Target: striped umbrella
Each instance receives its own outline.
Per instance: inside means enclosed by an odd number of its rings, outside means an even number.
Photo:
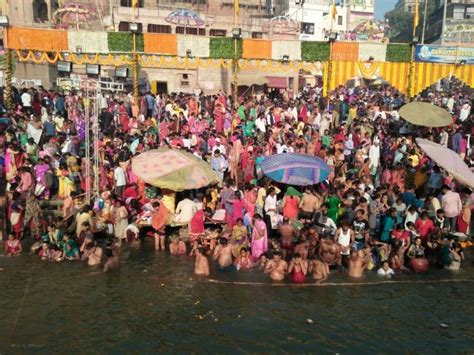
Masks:
[[[316,184],[327,179],[333,170],[326,162],[319,158],[307,155],[287,153],[270,156],[264,160],[261,166],[263,173],[271,179],[275,181],[291,185],[303,186]]]

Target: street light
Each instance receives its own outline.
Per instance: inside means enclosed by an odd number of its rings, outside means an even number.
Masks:
[[[138,23],[134,22],[129,24],[129,28],[130,32],[135,33],[133,34],[139,33],[139,28]]]
[[[186,52],[186,57],[191,58],[192,56],[192,51],[189,49],[187,49]]]
[[[76,53],[78,54],[82,54],[83,52],[83,47],[81,46],[77,46],[76,49]]]
[[[235,39],[237,39],[241,37],[241,28],[233,28],[232,31],[232,37]]]
[[[284,64],[288,64],[289,60],[289,55],[283,55],[282,57],[282,61]]]

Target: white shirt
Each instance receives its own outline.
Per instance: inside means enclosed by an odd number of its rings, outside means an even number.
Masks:
[[[176,208],[176,212],[175,221],[183,222],[186,223],[190,221],[196,212],[197,210],[197,205],[191,200],[187,198],[179,202]]]
[[[262,133],[266,133],[266,120],[261,118],[257,118],[255,121],[255,125],[256,129],[260,130]]]
[[[369,150],[369,155],[370,163],[374,168],[377,167],[378,167],[380,158],[380,146],[378,146],[372,145]]]
[[[275,212],[273,211],[269,212],[270,209],[277,209],[277,198],[276,194],[275,196],[268,195],[265,200],[265,202],[264,209],[267,214],[274,214]]]
[[[122,167],[119,166],[115,168],[114,172],[114,176],[117,188],[118,187],[127,185],[126,184],[126,178],[125,173]]]
[[[221,145],[215,145],[212,149],[212,155],[214,155],[215,151],[218,150],[219,150],[219,151],[222,155],[226,155],[226,149],[224,145],[220,144]]]
[[[22,94],[21,97],[23,107],[31,107],[31,95],[27,92],[26,92]]]
[[[391,276],[395,274],[394,270],[392,268],[388,268],[388,270],[384,270],[383,268],[379,268],[377,272],[378,275],[390,278]]]
[[[459,118],[463,123],[469,116],[471,111],[471,107],[470,105],[466,103],[466,105],[465,103],[460,111],[460,115]]]

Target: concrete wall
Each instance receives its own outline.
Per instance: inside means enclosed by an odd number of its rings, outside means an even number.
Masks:
[[[25,63],[15,62],[15,71],[13,75],[14,78],[28,80],[41,80],[41,84],[46,88],[52,87],[53,83],[57,82],[56,81],[57,75],[56,65],[43,64]]]

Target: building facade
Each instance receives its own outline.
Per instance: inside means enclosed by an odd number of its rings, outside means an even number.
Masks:
[[[130,23],[137,23],[141,33],[170,33],[190,37],[231,37],[233,27],[241,28],[243,38],[289,40],[299,40],[299,24],[279,15],[288,13],[288,0],[241,0],[237,17],[234,16],[234,0],[138,0],[138,9],[133,9],[131,0],[21,0],[9,1],[3,0],[2,7],[4,13],[8,15],[12,26],[77,30],[130,32]],[[227,91],[231,91],[232,74],[229,68],[220,70],[201,68],[184,70],[179,68],[142,68],[140,74],[141,90],[151,89],[156,92],[195,92],[202,91],[212,93],[222,89]],[[47,64],[17,63],[14,76],[17,84],[23,83],[27,80],[32,80],[45,86],[50,86],[56,81],[57,73],[56,66]],[[114,67],[102,66],[100,75],[105,78],[113,76]],[[286,76],[287,82],[297,84],[298,73],[289,72]],[[85,75],[85,66],[74,65],[74,75]],[[244,73],[241,77],[250,77],[262,75],[261,73]],[[185,52],[177,55],[186,56]]]
[[[430,43],[443,45],[462,46],[474,46],[474,0],[451,0],[447,1],[446,12],[444,8],[445,0],[436,0],[436,6],[435,11],[431,14],[427,20],[426,31],[426,43]],[[444,13],[446,16],[444,19]]]

